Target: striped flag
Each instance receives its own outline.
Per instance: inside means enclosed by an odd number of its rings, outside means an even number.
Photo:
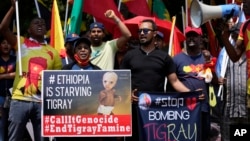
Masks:
[[[64,44],[63,30],[62,28],[59,12],[57,2],[58,1],[54,0],[53,3],[51,19],[51,23],[50,38],[50,45],[56,49],[62,58],[64,58],[66,55]]]
[[[70,34],[68,33],[73,33],[79,35],[80,33],[80,31],[82,23],[82,16],[83,0],[74,0],[73,6],[72,9],[70,18],[68,28],[68,32],[66,33]]]
[[[171,21],[170,15],[164,4],[162,0],[154,0],[153,3],[153,7],[152,5],[153,9],[153,12],[154,16],[155,16],[161,19]]]

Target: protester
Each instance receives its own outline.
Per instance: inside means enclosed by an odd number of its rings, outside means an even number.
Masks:
[[[79,35],[70,33],[70,34],[67,35],[65,41],[65,46],[66,50],[67,58],[65,58],[65,63],[62,64],[70,64],[68,63],[72,62],[73,56],[74,58],[73,54],[74,55],[72,51],[74,41],[79,38]]]
[[[219,61],[216,65],[217,74],[219,79],[218,80],[220,84],[225,86],[225,87],[224,91],[220,94],[223,96],[223,115],[221,121],[221,133],[223,141],[230,141],[230,125],[235,124],[249,124],[248,118],[247,101],[247,66],[246,55],[247,54],[243,53],[241,58],[236,62],[233,62],[227,58],[225,58],[229,60],[227,61],[223,61],[223,58],[226,54],[227,56],[225,48],[223,48],[220,53],[219,56]],[[234,45],[237,40],[237,39],[239,32],[241,23],[239,23],[235,25],[235,27],[231,31],[232,45]],[[221,74],[222,67],[226,67],[225,79]]]
[[[113,10],[108,10],[104,13],[107,18],[108,18],[113,20],[117,25],[121,33],[121,37],[112,40],[106,41],[104,41],[105,37],[105,29],[103,24],[99,22],[95,22],[90,25],[89,37],[91,42],[91,51],[92,49],[91,57],[90,59],[93,64],[98,66],[99,67],[103,70],[113,70],[115,66],[115,56],[118,51],[122,51],[126,50],[126,45],[131,36],[131,34],[129,30],[126,26],[118,17],[114,12]],[[112,141],[117,139],[114,138],[110,138],[106,137],[102,139],[105,140]]]
[[[63,66],[62,70],[102,70],[97,66],[92,64],[90,61],[91,47],[90,49],[91,44],[90,40],[88,38],[84,37],[74,37],[74,41],[71,43],[73,44],[69,49],[68,51],[71,55],[72,53],[72,62]],[[93,141],[99,141],[99,138],[91,137],[92,138],[86,137],[56,137],[56,141],[66,141],[70,140],[79,141],[91,139]]]
[[[16,1],[12,0],[12,5],[2,21],[0,27],[0,32],[9,43],[17,50],[18,48],[17,42],[17,38],[20,38],[20,43],[21,50],[18,50],[20,52],[21,56],[20,55],[21,60],[18,59],[16,63],[16,76],[14,80],[12,96],[11,105],[10,103],[9,119],[10,123],[8,132],[9,140],[14,141],[20,141],[23,137],[26,127],[27,122],[30,120],[32,124],[33,128],[34,137],[35,141],[42,141],[41,132],[41,106],[42,102],[41,95],[41,75],[43,70],[59,70],[62,68],[62,64],[61,59],[58,52],[44,41],[44,36],[46,33],[46,27],[45,20],[40,18],[34,18],[30,23],[28,30],[29,38],[23,37],[18,37],[10,31],[9,26],[11,22],[15,9],[15,2]],[[21,62],[22,67],[19,66]],[[22,70],[19,69],[22,68]]]
[[[233,46],[229,41],[230,31],[228,26],[227,23],[220,24],[220,26],[219,27],[222,32],[221,36],[220,36],[230,59],[234,62],[238,61],[241,57],[242,55],[245,51],[248,52],[249,50],[249,48],[247,46],[250,40],[248,39],[248,35],[247,31],[249,31],[250,26],[249,22],[250,24],[249,20],[246,20],[241,26],[240,33],[239,31],[239,36],[234,47]],[[250,0],[246,0],[244,1],[243,2],[243,10],[245,14],[246,17],[250,16]],[[250,95],[250,85],[249,83],[250,79],[250,75],[248,75],[248,95]],[[249,64],[250,59],[248,59],[250,56],[248,55],[246,55],[248,64]],[[247,71],[249,71],[248,69]],[[249,69],[249,66],[248,67]]]
[[[165,50],[167,50],[163,47],[165,47],[164,38],[164,34],[162,32],[158,31],[157,32],[155,39],[156,40],[155,45],[159,48]]]
[[[248,73],[249,73],[249,71],[250,65],[249,67],[250,62],[249,49],[250,49],[248,45],[250,41],[249,38],[250,22],[249,18],[241,25],[239,35],[237,40],[234,46],[231,44],[229,40],[230,32],[228,25],[225,23],[220,24],[220,26],[219,27],[222,32],[220,38],[221,36],[222,41],[225,46],[226,51],[231,61],[235,62],[239,61],[243,54],[246,53],[246,60],[247,66],[246,73]],[[250,75],[248,74],[247,77],[247,105],[248,111],[247,115],[249,119],[250,116]],[[246,18],[250,16],[250,0],[244,0],[243,3],[243,10]]]
[[[90,25],[90,32],[89,36],[91,41],[91,47],[92,51],[91,58],[91,62],[96,65],[105,70],[110,70],[114,69],[115,59],[116,52],[119,50],[125,50],[122,48],[125,48],[127,43],[131,36],[131,34],[129,30],[125,25],[115,14],[113,10],[108,10],[105,12],[105,16],[110,19],[111,19],[118,24],[117,25],[122,34],[121,37],[105,42],[103,40],[105,37],[104,27],[103,23],[95,22]]]
[[[127,43],[125,48],[121,49],[116,52],[115,59],[115,65],[114,69],[119,69],[120,67],[121,61],[126,53],[127,53],[127,51],[138,47],[139,46],[139,42],[138,39],[131,37]]]
[[[100,70],[100,68],[98,66],[94,65],[90,62],[91,49],[90,47],[91,43],[89,39],[84,37],[79,37],[75,39],[75,42],[73,42],[73,46],[68,50],[69,54],[72,54],[72,58],[73,62],[69,63],[71,64],[64,65],[62,69],[65,70]]]
[[[7,141],[8,139],[7,130],[8,132],[8,124],[9,106],[11,98],[11,88],[12,88],[15,76],[16,62],[16,56],[11,55],[11,47],[9,43],[1,36],[0,37],[0,87],[1,85],[0,90],[0,140],[3,141]]]
[[[186,50],[179,54],[173,57],[174,63],[176,64],[177,68],[176,73],[179,80],[188,88],[193,91],[197,89],[202,88],[203,92],[205,95],[205,100],[200,104],[202,105],[201,110],[201,133],[202,141],[206,141],[208,138],[209,133],[210,129],[210,110],[208,100],[208,83],[205,82],[205,78],[201,76],[197,75],[201,72],[204,71],[206,62],[205,58],[203,55],[202,50],[200,47],[200,45],[202,41],[202,32],[201,28],[193,28],[188,26],[185,30],[186,40]]]
[[[148,19],[144,19],[139,26],[138,35],[139,35],[140,47],[131,50],[127,52],[123,59],[121,63],[120,69],[130,69],[132,76],[132,104],[132,137],[126,137],[126,141],[139,141],[139,129],[137,125],[139,120],[137,116],[138,96],[136,95],[137,91],[160,92],[164,92],[165,77],[167,77],[169,83],[179,92],[186,92],[191,91],[181,83],[178,79],[175,73],[176,69],[172,59],[168,54],[155,46],[155,37],[157,33],[157,27],[154,21]]]
[[[225,23],[228,25],[229,29],[233,28],[235,25],[234,20],[233,22],[233,18],[231,18]]]

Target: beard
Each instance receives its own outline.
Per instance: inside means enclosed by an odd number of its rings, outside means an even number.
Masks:
[[[150,39],[145,41],[144,40],[140,40],[140,45],[144,46],[148,46],[149,45],[153,42],[153,38]]]

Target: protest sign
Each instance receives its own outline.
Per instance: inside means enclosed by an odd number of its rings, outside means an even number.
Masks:
[[[201,92],[174,93],[166,93],[140,92],[139,95],[139,104],[138,102],[139,118],[140,136],[140,141],[196,141],[200,141],[200,133],[201,129],[200,120],[200,103],[198,99],[198,96]]]
[[[42,86],[42,135],[46,137],[53,136],[69,136],[89,137],[96,136],[132,136],[131,117],[131,76],[130,71],[126,70],[107,71],[99,70],[63,70],[59,71],[51,70],[43,71]]]

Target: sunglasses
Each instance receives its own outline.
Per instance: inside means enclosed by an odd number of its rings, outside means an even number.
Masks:
[[[155,30],[144,28],[143,29],[139,29],[138,32],[138,34],[141,34],[142,31],[144,35],[145,33],[145,35],[149,33],[150,31],[154,31]]]

